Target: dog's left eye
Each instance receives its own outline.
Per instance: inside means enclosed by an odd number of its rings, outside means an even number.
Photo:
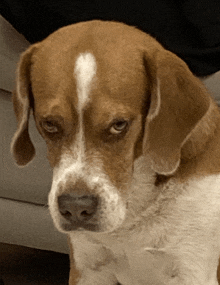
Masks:
[[[54,122],[47,120],[42,122],[42,126],[46,132],[47,131],[49,133],[56,133],[58,132],[58,128]]]
[[[121,120],[116,122],[111,126],[110,131],[110,133],[114,135],[120,134],[127,129],[128,123],[128,122],[124,120]]]

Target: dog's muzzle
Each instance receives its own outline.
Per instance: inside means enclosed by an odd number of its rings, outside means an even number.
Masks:
[[[49,208],[56,227],[62,232],[66,232],[84,230],[96,232],[107,232],[112,231],[119,227],[124,221],[126,213],[126,205],[119,194],[118,189],[113,186],[110,181],[101,175],[97,176],[89,176],[86,178],[76,178],[72,175],[66,175],[58,180],[54,179],[49,197]]]

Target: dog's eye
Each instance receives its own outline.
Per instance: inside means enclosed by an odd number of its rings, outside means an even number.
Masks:
[[[114,135],[120,134],[127,128],[128,124],[128,122],[124,120],[121,120],[116,122],[111,126],[110,131],[110,133]]]
[[[47,131],[49,133],[56,133],[58,132],[58,128],[54,122],[52,121],[47,120],[42,122],[42,126],[46,132]]]

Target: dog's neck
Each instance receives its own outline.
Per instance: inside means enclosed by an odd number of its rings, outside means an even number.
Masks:
[[[168,203],[170,199],[176,199],[181,193],[181,189],[180,185],[195,179],[202,179],[207,176],[220,173],[220,116],[218,108],[212,101],[209,110],[192,132],[186,141],[182,149],[180,166],[175,173],[169,176],[160,175],[154,172],[146,158],[144,156],[140,156],[135,162],[133,182],[129,191],[137,193],[136,198],[132,196],[132,200],[128,200],[128,204],[130,208],[129,214],[134,217],[129,217],[128,220],[133,221],[137,215],[137,211],[142,213],[146,217],[147,222],[150,218],[150,217],[159,211],[163,202]]]

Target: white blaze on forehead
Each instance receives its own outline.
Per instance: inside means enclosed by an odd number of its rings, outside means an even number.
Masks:
[[[75,65],[74,73],[76,78],[77,86],[78,104],[78,108],[80,112],[82,109],[88,101],[89,99],[89,94],[91,83],[93,79],[96,74],[96,61],[94,56],[90,53],[81,53],[77,59]]]
[[[76,81],[77,92],[78,102],[77,108],[79,117],[79,130],[76,136],[76,139],[73,148],[73,152],[77,154],[77,157],[74,163],[79,172],[83,167],[85,159],[85,140],[83,122],[83,109],[89,101],[89,97],[91,88],[91,84],[96,74],[96,61],[94,56],[91,53],[87,52],[85,53],[81,53],[77,58],[75,63],[74,74]]]

